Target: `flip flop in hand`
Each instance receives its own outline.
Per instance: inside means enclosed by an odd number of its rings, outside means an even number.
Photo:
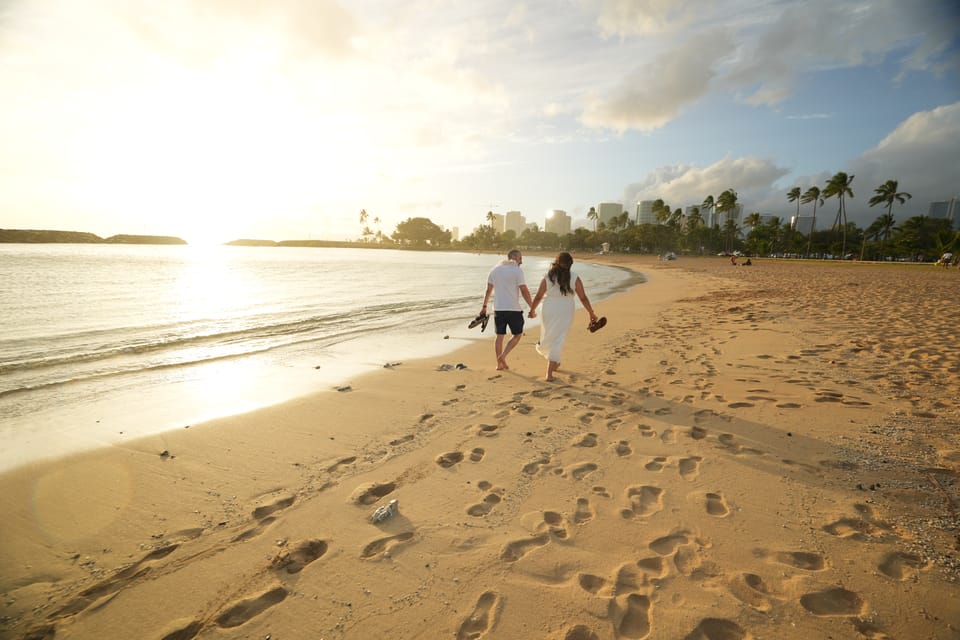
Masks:
[[[489,317],[486,313],[481,313],[468,324],[468,328],[471,329],[481,324],[481,331],[485,330]]]
[[[601,317],[589,323],[588,330],[593,333],[602,328],[608,323],[606,317]]]

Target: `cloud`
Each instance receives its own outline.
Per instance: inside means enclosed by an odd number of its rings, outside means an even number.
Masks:
[[[896,206],[894,213],[898,218],[926,214],[930,201],[946,200],[960,195],[960,174],[957,169],[957,151],[960,147],[960,102],[913,114],[873,148],[865,152],[851,163],[849,172],[856,175],[856,206],[854,210],[860,219],[871,221],[882,212],[869,208],[866,204],[876,187],[889,180],[898,180],[899,190],[914,194],[914,199],[904,207]]]
[[[704,168],[688,165],[677,165],[658,168],[642,181],[628,185],[624,191],[624,201],[630,206],[641,200],[650,200],[661,198],[673,208],[699,204],[709,195],[716,197],[725,190],[731,188],[737,191],[739,199],[747,207],[753,207],[751,203],[768,194],[778,180],[788,174],[788,169],[776,165],[773,160],[754,157],[726,158]]]
[[[647,64],[639,67],[622,79],[619,85],[607,92],[595,92],[587,96],[581,120],[589,127],[607,128],[622,132],[629,129],[649,131],[662,127],[676,117],[684,105],[694,102],[705,95],[715,74],[714,67],[716,59],[732,49],[732,42],[723,32],[717,32],[707,40],[712,44],[707,48],[701,41],[689,41],[681,47],[666,53]]]

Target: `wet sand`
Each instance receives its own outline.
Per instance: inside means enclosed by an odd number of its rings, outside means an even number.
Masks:
[[[650,282],[595,306],[609,324],[592,335],[582,310],[567,341],[558,383],[543,382],[546,363],[533,349],[538,328],[531,331],[510,358],[510,371],[496,372],[490,328],[462,351],[437,359],[398,363],[331,392],[0,475],[0,504],[5,512],[0,550],[1,638],[551,638],[573,640],[620,638],[960,638],[960,435],[960,326],[956,312],[960,273],[928,266],[755,261],[752,267],[734,267],[722,257],[661,262],[651,258],[609,255],[592,258],[640,269]],[[376,524],[369,515],[395,498],[399,512]]]

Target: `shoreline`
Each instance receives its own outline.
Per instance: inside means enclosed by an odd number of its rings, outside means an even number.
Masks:
[[[951,637],[960,607],[956,536],[960,448],[955,431],[960,405],[948,392],[959,384],[957,324],[938,312],[956,286],[955,273],[892,274],[874,266],[860,279],[842,267],[761,261],[734,269],[722,258],[658,263],[654,257],[595,256],[646,271],[649,282],[596,305],[609,324],[589,335],[581,308],[568,339],[558,385],[542,381],[546,362],[533,351],[535,335],[527,335],[510,358],[511,371],[496,372],[490,335],[449,354],[363,375],[344,393],[324,393],[0,475],[8,521],[0,563],[6,610],[0,638],[48,627],[73,638],[119,633],[169,638],[211,637],[240,625],[246,637],[418,637],[441,636],[587,638],[585,628],[600,638],[709,636],[802,638],[858,633],[867,637]],[[400,513],[379,525],[368,522],[369,512],[396,497]],[[465,370],[439,370],[451,357],[468,365]]]
[[[184,365],[152,368],[105,378],[106,387],[96,378],[75,380],[45,389],[27,389],[24,395],[31,411],[18,413],[14,403],[0,433],[6,445],[0,453],[0,473],[30,464],[107,446],[120,445],[144,437],[293,400],[297,398],[350,385],[357,377],[397,362],[450,355],[471,342],[491,335],[467,330],[468,314],[476,310],[461,303],[457,309],[416,322],[372,331],[351,331],[333,340],[300,343]],[[636,272],[610,265],[610,271],[601,275],[606,298],[615,295],[643,280]],[[538,319],[529,326],[539,326]],[[464,293],[460,285],[458,298]]]

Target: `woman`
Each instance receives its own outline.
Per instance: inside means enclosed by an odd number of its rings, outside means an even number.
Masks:
[[[570,270],[573,263],[572,256],[566,252],[561,252],[552,264],[548,272],[541,282],[533,300],[529,317],[536,317],[536,309],[542,300],[544,303],[542,313],[541,333],[540,340],[536,347],[537,351],[549,361],[545,380],[554,381],[554,372],[560,367],[560,358],[565,338],[573,321],[575,308],[574,292],[590,315],[591,323],[597,323],[597,317],[586,294],[581,279]]]

